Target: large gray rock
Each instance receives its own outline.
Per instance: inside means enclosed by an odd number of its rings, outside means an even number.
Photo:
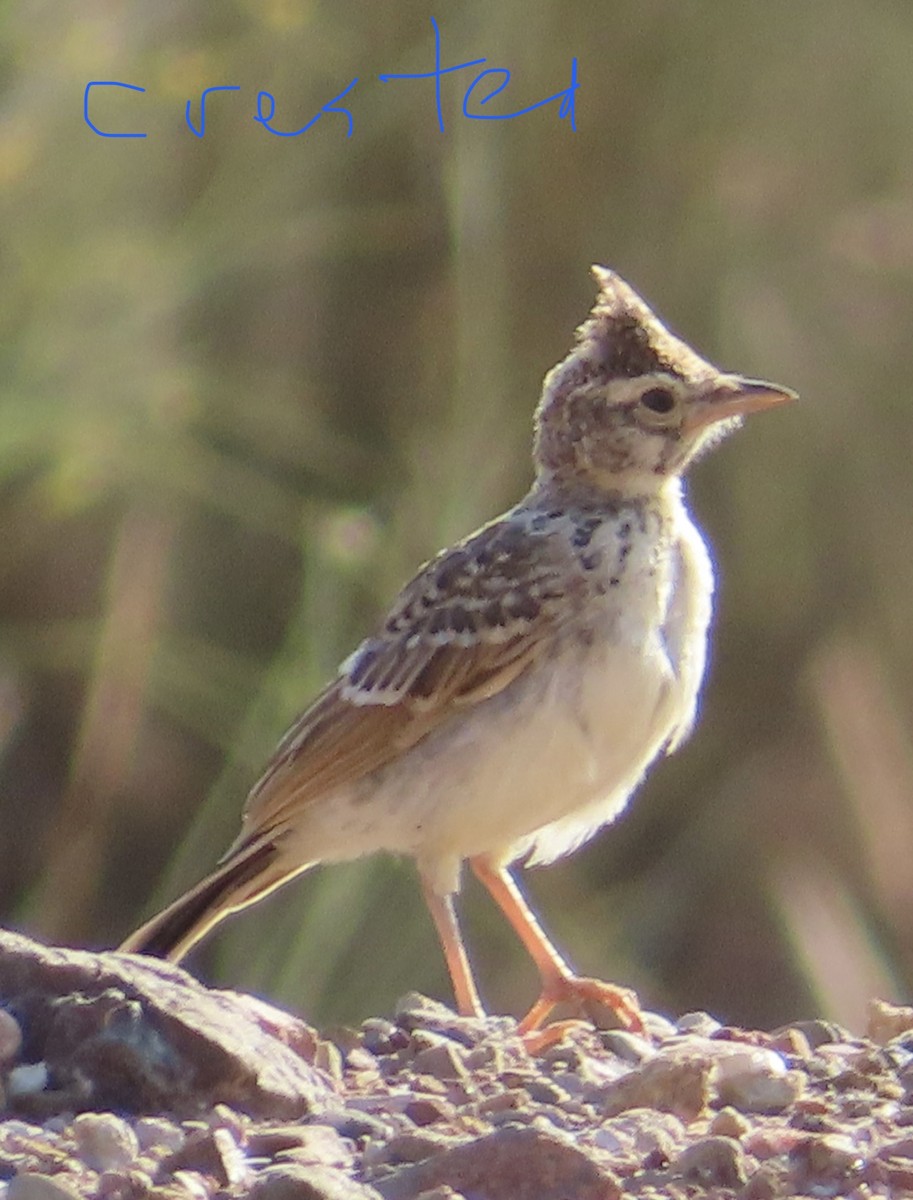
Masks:
[[[44,1065],[47,1072],[20,1067],[7,1082],[7,1109],[32,1116],[68,1109],[79,1111],[110,1108],[135,1113],[165,1112],[188,1117],[222,1102],[257,1117],[300,1117],[323,1108],[335,1094],[331,1079],[311,1064],[318,1043],[312,1031],[301,1021],[251,997],[234,992],[209,990],[180,968],[141,956],[49,948],[20,935],[0,931],[0,1005],[18,1021],[24,1035],[18,1062]]]

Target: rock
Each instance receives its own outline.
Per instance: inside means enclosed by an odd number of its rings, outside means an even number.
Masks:
[[[683,1033],[689,1033],[698,1034],[705,1037],[709,1037],[722,1027],[721,1022],[705,1011],[694,1011],[682,1015],[675,1023],[677,1030]]]
[[[718,1112],[711,1121],[709,1128],[709,1133],[740,1140],[750,1129],[749,1121],[740,1113],[732,1107],[727,1106]]]
[[[833,1022],[820,1019],[798,1021],[774,1031],[774,1036],[792,1029],[796,1031],[804,1037],[812,1049],[831,1043],[848,1043],[853,1040],[852,1035],[842,1027]]]
[[[413,1036],[418,1047],[412,1057],[412,1068],[416,1071],[427,1074],[441,1081],[463,1081],[468,1075],[464,1064],[465,1052],[459,1044],[445,1036],[424,1031],[418,1031]]]
[[[187,1117],[224,1101],[252,1115],[289,1118],[317,1110],[334,1098],[331,1084],[305,1060],[315,1036],[302,1022],[249,996],[207,989],[185,971],[165,963],[133,955],[88,952],[46,947],[19,935],[0,931],[0,1005],[14,1012],[24,1033],[23,1054],[29,1064],[45,1063],[48,1087],[10,1091],[10,1106],[23,1114],[106,1108],[135,1113],[169,1112]],[[13,1079],[26,1068],[19,1066],[10,1073]]]
[[[882,1000],[874,999],[869,1002],[866,1035],[871,1041],[883,1046],[895,1038],[913,1029],[913,1007],[892,1005]]]
[[[0,1065],[14,1061],[19,1053],[22,1042],[22,1031],[19,1023],[13,1015],[4,1008],[0,1006]]]
[[[702,1053],[676,1049],[671,1053],[659,1054],[604,1090],[602,1109],[605,1116],[612,1116],[633,1108],[648,1108],[676,1114],[686,1121],[693,1120],[705,1110],[710,1098],[710,1076],[712,1064]]]
[[[820,1195],[830,1195],[845,1194],[857,1180],[863,1165],[863,1159],[859,1148],[850,1137],[839,1135],[825,1135],[805,1138],[790,1151],[789,1158],[795,1186],[805,1192]]]
[[[493,1031],[497,1031],[506,1036],[516,1032],[516,1023],[512,1018],[500,1017],[477,1018],[460,1016],[443,1004],[415,992],[410,992],[397,1002],[395,1014],[396,1025],[401,1029],[410,1032],[421,1030],[439,1034],[467,1047],[474,1047]]]
[[[176,1174],[183,1171],[195,1172],[205,1177],[210,1177],[223,1186],[236,1186],[248,1179],[250,1171],[245,1158],[231,1133],[226,1129],[201,1130],[188,1136],[182,1147],[164,1158],[160,1164],[160,1171],[165,1174]]]
[[[121,1172],[109,1171],[102,1174],[99,1179],[97,1188],[93,1196],[93,1200],[147,1200],[152,1194],[153,1181],[148,1173],[137,1169]]]
[[[705,1187],[734,1188],[746,1183],[746,1175],[743,1149],[736,1140],[724,1136],[708,1136],[685,1148],[674,1163],[674,1169],[687,1180]]]
[[[800,1072],[787,1070],[785,1062],[777,1052],[758,1047],[728,1042],[719,1044],[724,1048],[717,1058],[714,1079],[720,1101],[742,1112],[775,1113],[782,1111],[802,1094],[804,1082]]]
[[[141,1117],[134,1123],[134,1129],[141,1151],[160,1149],[170,1152],[177,1150],[184,1144],[185,1134],[183,1130],[173,1122],[161,1117]]]
[[[79,1191],[62,1178],[36,1173],[32,1174],[19,1174],[10,1181],[6,1195],[6,1200],[81,1200]]]
[[[259,1173],[247,1193],[247,1200],[380,1200],[379,1193],[372,1188],[354,1181],[342,1172],[322,1167],[307,1167],[294,1164],[281,1164],[268,1167]]]
[[[604,1047],[626,1062],[638,1065],[655,1055],[655,1048],[648,1039],[638,1034],[623,1030],[612,1030],[601,1033],[601,1041]]]
[[[125,1170],[133,1165],[139,1153],[139,1142],[133,1129],[121,1118],[111,1113],[87,1113],[78,1114],[72,1123],[71,1130],[82,1159],[91,1169],[100,1172]]]
[[[485,1196],[485,1200],[580,1200],[620,1200],[622,1193],[615,1175],[588,1156],[568,1137],[537,1129],[504,1128],[466,1145],[454,1148],[418,1164],[404,1167],[375,1185],[385,1200],[415,1200],[424,1192],[446,1185],[465,1195]]]

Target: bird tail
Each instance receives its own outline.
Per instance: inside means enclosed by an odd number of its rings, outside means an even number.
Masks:
[[[131,934],[118,949],[123,952],[146,954],[178,962],[212,928],[230,914],[246,907],[267,895],[300,871],[290,871],[273,840],[260,840],[238,850],[211,874],[184,895]]]

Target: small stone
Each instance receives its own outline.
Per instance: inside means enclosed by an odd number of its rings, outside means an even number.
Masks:
[[[245,1178],[247,1173],[243,1156],[229,1131],[225,1129],[212,1130],[198,1130],[189,1135],[182,1147],[162,1160],[160,1169],[166,1173],[170,1172],[176,1174],[186,1171],[213,1178],[223,1186],[231,1186],[234,1178]]]
[[[173,1122],[164,1118],[154,1117],[141,1117],[134,1123],[134,1131],[141,1151],[147,1151],[161,1149],[171,1152],[178,1150],[185,1142],[185,1132]]]
[[[0,1007],[0,1065],[12,1062],[19,1053],[22,1043],[22,1032],[18,1021],[6,1008]]]
[[[794,1029],[804,1036],[812,1049],[816,1049],[822,1045],[831,1043],[852,1042],[854,1037],[842,1027],[833,1022],[829,1022],[821,1019],[796,1021],[773,1032],[775,1037],[785,1030]]]
[[[764,1164],[754,1172],[739,1194],[739,1200],[777,1200],[789,1194],[789,1186],[784,1184],[783,1177],[784,1172],[777,1167],[770,1164]]]
[[[684,1178],[704,1186],[714,1186],[724,1188],[732,1188],[743,1185],[746,1180],[744,1153],[739,1143],[731,1138],[723,1136],[710,1136],[701,1139],[684,1149],[675,1162],[674,1167]]]
[[[409,1043],[408,1033],[392,1022],[385,1019],[374,1018],[366,1020],[362,1026],[362,1039],[364,1048],[374,1055],[389,1055],[405,1048]]]
[[[721,1022],[704,1011],[693,1011],[685,1014],[678,1018],[676,1025],[677,1030],[683,1033],[697,1034],[705,1037],[709,1037],[722,1027]]]
[[[344,1138],[357,1142],[369,1138],[380,1142],[392,1135],[392,1128],[389,1122],[373,1115],[349,1107],[339,1111],[321,1113],[321,1120],[335,1129]]]
[[[721,1101],[741,1111],[768,1114],[780,1112],[801,1095],[805,1085],[804,1077],[798,1071],[787,1071],[785,1061],[776,1052],[758,1047],[731,1043],[719,1043],[727,1049],[717,1057],[715,1075],[716,1088]]]
[[[139,1143],[134,1130],[122,1119],[111,1113],[100,1113],[86,1112],[78,1115],[72,1120],[71,1133],[76,1142],[80,1156],[90,1168],[100,1173],[107,1171],[122,1171],[133,1165],[139,1153]]]
[[[892,1005],[882,1000],[874,999],[869,1002],[866,1037],[877,1044],[883,1046],[893,1039],[913,1029],[913,1007]]]
[[[812,1057],[812,1049],[806,1036],[794,1027],[787,1027],[774,1034],[769,1034],[768,1049],[805,1061]]]
[[[295,1161],[304,1165],[311,1165],[341,1169],[351,1169],[355,1157],[351,1144],[332,1125],[322,1124],[300,1126],[298,1144],[294,1150]]]
[[[25,1064],[15,1067],[8,1073],[6,1081],[6,1092],[11,1097],[15,1097],[29,1095],[43,1091],[47,1088],[49,1077],[48,1067],[45,1061],[31,1064]]]
[[[612,1030],[601,1033],[600,1039],[603,1046],[608,1050],[626,1062],[638,1065],[657,1054],[655,1048],[649,1040],[641,1035],[623,1030]]]
[[[143,1170],[131,1170],[126,1172],[108,1171],[100,1176],[97,1187],[93,1195],[93,1200],[146,1200],[150,1193],[153,1183],[151,1176]]]
[[[320,1038],[316,1042],[313,1057],[313,1066],[327,1073],[337,1084],[343,1080],[343,1055],[339,1048],[332,1042],[326,1039]],[[372,1060],[370,1065],[374,1065]]]
[[[467,1074],[460,1047],[452,1041],[442,1036],[423,1033],[422,1040],[427,1043],[414,1054],[412,1064],[415,1071],[428,1074],[437,1079],[446,1081],[465,1080]]]
[[[606,1116],[613,1116],[632,1108],[647,1108],[675,1114],[686,1120],[693,1120],[705,1110],[709,1102],[711,1064],[703,1055],[684,1052],[674,1054],[663,1052],[603,1090],[602,1109]]]
[[[413,991],[397,1001],[395,1016],[396,1025],[407,1031],[422,1030],[438,1034],[468,1047],[474,1047],[492,1032],[507,1036],[516,1032],[516,1022],[511,1018],[499,1017],[481,1018],[460,1016],[445,1005]]]
[[[557,1131],[529,1127],[501,1129],[412,1165],[404,1165],[383,1180],[384,1200],[409,1200],[443,1184],[464,1195],[494,1200],[606,1200],[621,1200],[622,1193],[616,1175],[577,1146],[572,1138]]]
[[[424,1161],[458,1144],[456,1139],[438,1133],[421,1131],[397,1135],[389,1140],[385,1146],[377,1148],[376,1158],[372,1158],[372,1162],[394,1164],[415,1163]]]
[[[80,1194],[76,1187],[68,1183],[60,1176],[51,1176],[39,1173],[23,1173],[15,1176],[9,1183],[5,1200],[80,1200]]]
[[[268,1167],[258,1174],[247,1193],[247,1200],[381,1200],[379,1193],[374,1189],[353,1180],[343,1172],[321,1167],[307,1167],[296,1164],[277,1164]]]
[[[652,1109],[642,1108],[629,1110],[622,1115],[606,1121],[601,1128],[606,1144],[611,1136],[617,1139],[619,1146],[643,1161],[651,1156],[670,1162],[682,1149],[685,1138],[685,1124],[673,1114],[658,1112]]]
[[[646,1011],[643,1014],[643,1021],[648,1037],[657,1042],[663,1041],[675,1037],[677,1030],[675,1024],[667,1018],[658,1013]]]
[[[718,1112],[711,1121],[709,1128],[709,1133],[739,1140],[749,1131],[750,1125],[746,1118],[734,1108],[727,1106]]]
[[[181,1188],[181,1200],[184,1200],[183,1192],[192,1200],[211,1200],[211,1187],[205,1177],[195,1171],[186,1170],[175,1171],[172,1182]]]
[[[805,1138],[790,1151],[789,1161],[797,1185],[809,1190],[827,1189],[831,1191],[836,1186],[842,1187],[854,1180],[862,1168],[864,1161],[859,1149],[848,1136],[829,1134]]]
[[[456,1106],[442,1098],[419,1097],[410,1102],[405,1109],[405,1115],[416,1125],[422,1127],[446,1120],[453,1120],[456,1114]]]

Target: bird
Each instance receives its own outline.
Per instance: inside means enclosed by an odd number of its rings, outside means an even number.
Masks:
[[[715,584],[710,552],[686,505],[682,478],[694,461],[751,414],[797,399],[793,390],[718,369],[667,328],[638,293],[614,271],[594,265],[598,295],[567,356],[545,376],[534,424],[532,486],[517,505],[419,567],[372,633],[342,662],[337,674],[293,723],[246,799],[240,834],[210,875],[132,934],[119,949],[178,961],[221,920],[253,904],[315,865],[351,860],[382,851],[414,860],[452,983],[458,1013],[485,1016],[455,910],[462,869],[467,862],[515,931],[539,972],[540,994],[518,1027],[532,1038],[562,1001],[585,1013],[602,1004],[629,1030],[644,1031],[643,1013],[633,990],[576,974],[544,931],[516,881],[515,868],[551,863],[577,849],[621,814],[651,763],[679,748],[694,724],[705,666]]]

